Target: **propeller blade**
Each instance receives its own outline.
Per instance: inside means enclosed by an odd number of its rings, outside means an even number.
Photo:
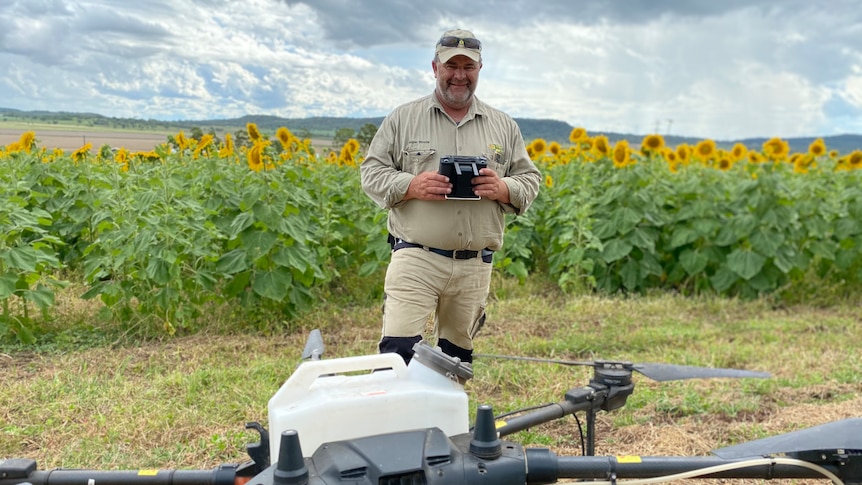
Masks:
[[[734,459],[752,457],[759,457],[775,454],[814,451],[842,449],[858,450],[862,448],[862,418],[850,418],[780,435],[715,450],[711,452],[722,459]]]
[[[583,362],[564,360],[541,358],[492,354],[474,354],[474,358],[488,358],[501,359],[516,360],[536,362],[549,363],[572,366],[588,366],[593,367],[597,366],[595,362]]]
[[[654,363],[638,363],[632,365],[632,369],[653,380],[660,382],[676,380],[711,378],[766,378],[770,377],[770,373],[734,369],[701,367],[693,366],[677,365]]]
[[[321,356],[324,352],[325,349],[321,333],[319,329],[313,329],[310,333],[302,354],[302,359],[305,360],[311,358],[311,360],[320,360]]]
[[[679,365],[652,363],[637,363],[609,361],[599,361],[595,362],[583,361],[577,361],[493,354],[477,354],[473,357],[486,358],[493,358],[548,363],[572,366],[613,367],[623,368],[633,370],[651,379],[659,382],[699,378],[766,378],[770,377],[770,373],[734,369],[702,367]]]

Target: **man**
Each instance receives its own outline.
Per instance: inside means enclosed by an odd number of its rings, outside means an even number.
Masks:
[[[381,124],[360,167],[363,190],[381,207],[389,210],[388,228],[393,249],[384,284],[383,335],[378,347],[380,352],[397,352],[409,363],[413,345],[421,340],[426,324],[434,318],[438,346],[448,355],[460,358],[462,362],[472,362],[472,341],[484,320],[484,310],[490,286],[493,252],[502,246],[506,213],[523,214],[538,194],[541,176],[529,157],[519,128],[511,117],[479,100],[474,94],[482,66],[481,43],[470,31],[451,30],[444,33],[437,43],[432,66],[437,86],[432,94],[396,108]],[[453,192],[453,181],[439,173],[441,157],[485,157],[488,164],[471,179],[474,200],[447,198]]]

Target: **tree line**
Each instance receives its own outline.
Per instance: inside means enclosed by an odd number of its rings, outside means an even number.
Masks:
[[[348,139],[355,138],[366,146],[384,117],[353,118],[339,117],[284,118],[271,115],[247,115],[240,118],[167,121],[163,120],[108,117],[92,113],[80,113],[37,111],[24,111],[0,107],[0,122],[15,122],[95,127],[110,129],[175,132],[181,130],[189,131],[196,128],[206,132],[237,132],[244,129],[248,123],[254,123],[261,130],[274,133],[279,127],[285,127],[301,138],[331,139],[334,146],[340,146]],[[568,144],[573,126],[563,121],[546,119],[515,118],[527,142],[540,138],[550,142],[555,141],[563,145]],[[862,148],[862,134],[843,134],[822,137],[827,146],[843,154]],[[604,134],[612,144],[624,139],[632,143],[639,143],[645,134],[604,132],[585,127],[591,135]],[[729,149],[738,141],[751,149],[760,149],[767,138],[751,138],[735,140],[715,140],[718,147]],[[793,152],[804,152],[817,136],[785,138]],[[701,138],[678,136],[660,132],[668,144],[675,145],[683,143],[696,144]]]

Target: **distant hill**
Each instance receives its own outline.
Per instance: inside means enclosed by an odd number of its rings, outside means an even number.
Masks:
[[[60,126],[65,125],[146,130],[174,130],[199,128],[205,131],[232,132],[244,128],[247,123],[255,123],[263,132],[273,132],[283,126],[302,136],[332,137],[338,129],[349,128],[357,131],[363,126],[370,123],[378,127],[384,117],[360,118],[328,117],[284,118],[268,115],[250,115],[229,119],[191,120],[172,121],[106,117],[100,114],[38,111],[24,111],[0,107],[0,121],[11,121],[54,124]],[[574,127],[563,121],[547,119],[516,118],[524,137],[528,141],[539,138],[564,144],[569,143],[569,135]],[[822,137],[828,149],[848,153],[862,148],[862,135],[853,134]],[[625,139],[634,144],[639,142],[646,135],[640,134],[605,132],[585,127],[590,135],[604,134],[612,144],[621,139]],[[767,138],[748,138],[735,140],[716,140],[717,146],[729,149],[739,141],[749,148],[760,149]],[[805,152],[817,136],[784,138],[792,152]],[[667,145],[674,146],[684,143],[695,145],[701,138],[663,135]]]

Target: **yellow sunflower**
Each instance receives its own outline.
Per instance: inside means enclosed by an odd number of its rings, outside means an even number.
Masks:
[[[748,152],[748,148],[742,143],[736,143],[731,150],[731,154],[734,161],[739,161],[747,158]]]
[[[668,167],[672,173],[677,173],[680,165],[681,165],[679,158],[674,150],[666,146],[662,151],[662,157],[667,164]]]
[[[539,157],[543,155],[547,149],[547,142],[543,139],[537,138],[530,144],[533,150],[533,154],[537,157]]]
[[[246,128],[249,136],[252,141],[256,142],[260,141],[262,137],[255,123],[247,123]]]
[[[762,163],[766,160],[765,159],[761,154],[755,151],[749,151],[747,156],[748,160],[748,162],[752,164],[757,164]]]
[[[355,167],[356,163],[355,156],[358,151],[359,145],[358,141],[354,139],[350,139],[342,148],[338,160],[338,166],[344,166]]]
[[[599,135],[593,138],[592,152],[601,157],[605,157],[609,156],[611,150],[608,138],[604,135]]]
[[[234,143],[232,137],[230,133],[226,133],[225,136],[224,141],[219,150],[218,154],[219,158],[227,158],[235,155],[235,150]]]
[[[31,131],[23,132],[19,138],[18,143],[18,148],[23,151],[30,153],[36,141],[35,132]]]
[[[182,153],[190,144],[190,139],[186,138],[183,131],[179,131],[174,138],[178,146],[179,151]]]
[[[631,151],[628,144],[628,141],[623,139],[618,141],[615,145],[612,153],[614,166],[618,168],[623,168],[631,163]]]
[[[204,134],[199,141],[196,146],[193,152],[193,158],[196,159],[202,154],[206,155],[212,143],[214,138],[212,134]]]
[[[114,161],[119,164],[125,164],[129,161],[130,153],[126,148],[122,147],[114,153]]]
[[[676,147],[676,153],[680,163],[684,165],[688,165],[691,157],[692,149],[688,144],[682,143]]]
[[[799,174],[807,174],[810,169],[816,168],[815,155],[809,153],[807,154],[802,154],[794,160],[793,167],[794,165],[793,172]]]
[[[827,149],[824,140],[821,138],[817,138],[809,145],[808,150],[809,154],[815,157],[823,156],[827,153]]]
[[[257,142],[247,151],[247,163],[250,169],[256,172],[258,172],[264,169],[266,164],[265,157],[263,151],[268,144],[268,142]]]
[[[360,147],[360,144],[358,140],[351,138],[345,144],[344,149],[352,156],[356,155],[359,151]]]
[[[702,161],[707,161],[715,154],[716,150],[716,144],[714,140],[709,139],[705,139],[698,142],[695,146],[694,152],[694,156]]]
[[[292,143],[293,136],[289,130],[285,127],[281,127],[276,131],[276,135],[284,150],[288,149]]]
[[[660,152],[664,148],[665,144],[665,139],[660,135],[656,134],[652,134],[644,137],[641,143],[642,150],[648,153],[655,153]]]
[[[569,140],[574,144],[580,143],[583,139],[587,138],[587,132],[585,128],[579,127],[575,127],[570,133]]]
[[[86,143],[85,145],[78,149],[73,152],[71,156],[73,160],[77,163],[81,162],[81,161],[85,160],[89,153],[92,148],[92,143]]]
[[[763,151],[767,158],[774,161],[780,161],[786,159],[789,154],[789,143],[777,137],[775,137],[763,143]]]

